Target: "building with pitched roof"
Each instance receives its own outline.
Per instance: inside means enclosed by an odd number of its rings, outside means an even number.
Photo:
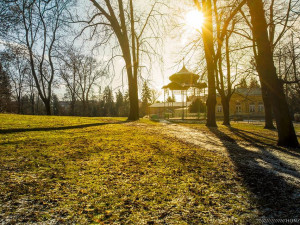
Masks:
[[[261,88],[257,87],[255,88],[237,88],[231,98],[229,106],[230,108],[230,114],[231,118],[236,119],[263,119],[264,117],[264,106],[262,96]],[[219,117],[223,117],[223,108],[221,103],[221,99],[220,95],[217,95],[216,116]]]

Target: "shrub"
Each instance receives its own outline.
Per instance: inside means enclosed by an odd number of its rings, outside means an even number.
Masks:
[[[196,99],[195,99],[189,107],[189,112],[192,113],[204,113],[206,111],[206,107],[204,103],[198,98]]]
[[[300,114],[299,113],[295,113],[297,114],[294,114],[294,118],[296,122],[300,122]]]

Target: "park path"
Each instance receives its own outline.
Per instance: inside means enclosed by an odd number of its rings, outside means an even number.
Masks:
[[[243,140],[235,140],[220,131],[216,128],[199,130],[182,125],[167,122],[163,121],[159,126],[151,126],[139,123],[135,125],[141,126],[158,135],[163,135],[167,138],[175,138],[188,144],[198,147],[203,150],[212,152],[216,155],[227,158],[235,164],[236,170],[243,180],[245,184],[252,192],[256,198],[262,214],[267,218],[295,218],[300,219],[300,153],[295,151],[274,146],[251,142],[247,139]]]

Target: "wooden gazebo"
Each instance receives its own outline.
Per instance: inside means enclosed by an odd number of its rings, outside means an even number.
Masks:
[[[182,101],[182,119],[184,119],[184,110],[185,104],[186,102],[186,107],[187,109],[187,104],[188,90],[192,88],[194,89],[194,96],[195,94],[195,90],[198,89],[200,94],[200,89],[204,89],[208,86],[207,85],[206,83],[199,83],[198,81],[200,77],[200,76],[191,72],[187,70],[185,66],[183,66],[183,68],[178,72],[174,74],[169,77],[170,83],[162,88],[163,90],[164,88],[164,107],[165,109],[166,99],[165,97],[167,92],[171,91],[173,97],[173,92],[176,91],[181,91]],[[183,100],[186,99],[186,101]]]

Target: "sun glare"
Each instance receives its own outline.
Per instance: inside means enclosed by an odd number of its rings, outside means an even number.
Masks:
[[[191,27],[197,30],[201,30],[202,27],[204,23],[205,19],[203,13],[198,11],[199,10],[194,10],[187,13],[185,20],[186,18],[186,24]]]

